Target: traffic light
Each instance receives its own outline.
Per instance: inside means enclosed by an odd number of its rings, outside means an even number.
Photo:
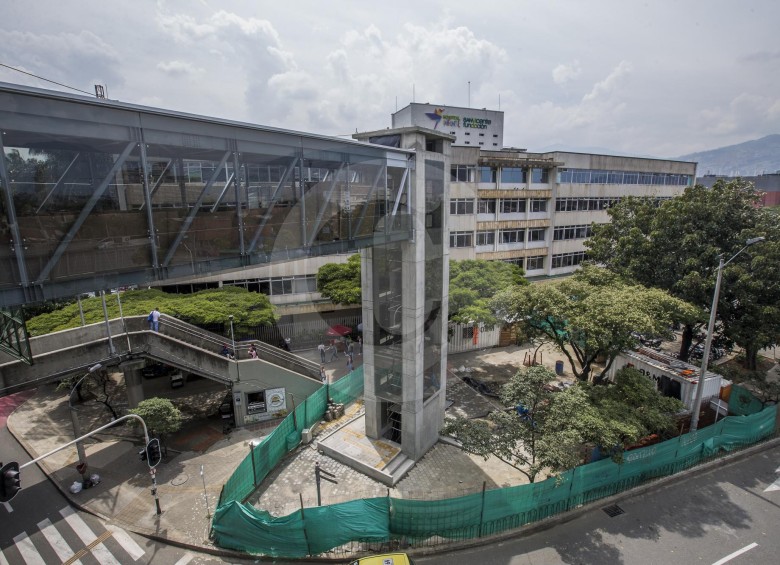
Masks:
[[[19,464],[16,462],[9,462],[0,469],[0,502],[9,502],[21,489]]]
[[[161,452],[160,446],[159,439],[153,437],[148,443],[145,450],[147,462],[149,467],[152,468],[156,467],[160,462],[162,457]]]

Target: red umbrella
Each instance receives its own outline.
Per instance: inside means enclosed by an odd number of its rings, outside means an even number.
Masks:
[[[342,325],[334,325],[327,330],[326,335],[331,336],[344,336],[348,335],[352,332],[352,328]]]

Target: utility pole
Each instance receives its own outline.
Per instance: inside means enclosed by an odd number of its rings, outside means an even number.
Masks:
[[[321,507],[321,492],[320,490],[321,478],[334,484],[338,484],[338,481],[335,480],[335,475],[321,469],[318,461],[315,464],[315,478],[317,493],[317,505]]]

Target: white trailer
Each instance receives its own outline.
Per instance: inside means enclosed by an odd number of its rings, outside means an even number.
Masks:
[[[641,348],[635,351],[623,352],[617,356],[608,374],[610,378],[614,378],[615,372],[627,366],[631,366],[655,382],[657,389],[667,396],[677,398],[682,401],[689,412],[692,408],[699,380],[700,368],[670,356],[645,348]],[[705,371],[704,388],[702,394],[702,402],[703,406],[711,400],[718,400],[722,386],[730,383],[714,372]]]

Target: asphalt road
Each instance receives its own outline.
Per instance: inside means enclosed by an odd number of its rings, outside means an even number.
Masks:
[[[620,564],[632,565],[659,564],[775,565],[780,559],[780,446],[706,472],[691,475],[641,495],[628,498],[617,503],[623,513],[611,518],[600,506],[572,520],[547,530],[482,547],[416,559],[422,565],[440,565],[456,563],[485,565]]]

